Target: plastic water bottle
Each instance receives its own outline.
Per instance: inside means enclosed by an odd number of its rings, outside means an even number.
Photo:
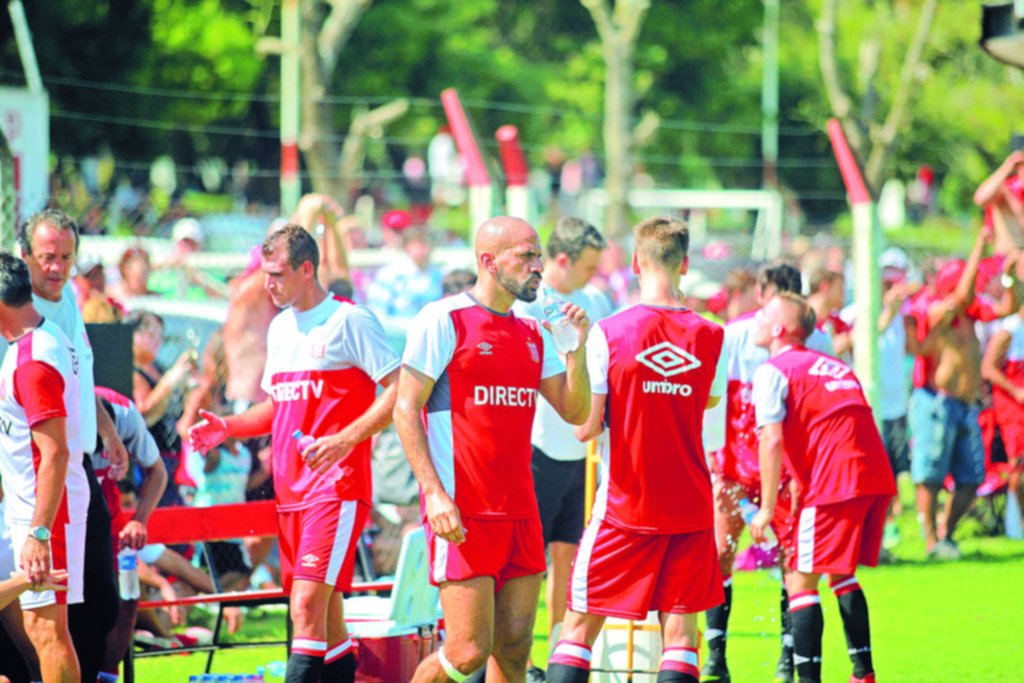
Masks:
[[[136,551],[130,548],[124,548],[117,554],[118,564],[119,592],[122,600],[138,600],[140,596],[140,585],[138,573],[138,559]]]
[[[308,447],[317,440],[312,436],[304,434],[301,430],[295,430],[291,436],[296,440],[296,447],[300,455],[300,457]]]
[[[551,287],[545,286],[542,291],[542,304],[544,314],[549,323],[551,332],[555,342],[556,350],[562,354],[567,354],[576,350],[579,346],[579,338],[575,328],[566,316],[562,309],[565,302],[557,296],[557,294]]]
[[[760,509],[758,505],[755,504],[745,497],[743,497],[738,502],[740,514],[745,523],[749,526]],[[765,528],[765,535],[769,544],[773,538],[773,534],[771,528]]]

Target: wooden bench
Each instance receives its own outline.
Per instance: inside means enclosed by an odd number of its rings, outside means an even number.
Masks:
[[[205,673],[210,673],[215,652],[223,649],[246,648],[282,645],[289,648],[292,636],[290,613],[286,621],[286,639],[229,643],[221,642],[224,605],[253,606],[272,604],[288,604],[288,595],[283,589],[223,592],[207,542],[233,540],[249,537],[268,537],[277,535],[277,513],[273,500],[238,504],[220,505],[203,508],[189,507],[168,507],[155,509],[148,522],[148,542],[169,545],[204,543],[203,551],[215,592],[169,600],[140,601],[139,609],[208,604],[218,605],[211,643],[135,652],[134,638],[128,649],[125,660],[124,679],[126,683],[134,683],[134,659],[183,653],[208,652]],[[369,581],[353,585],[353,593],[374,593],[392,590],[392,581]],[[371,566],[365,548],[360,543],[361,563],[366,572]]]

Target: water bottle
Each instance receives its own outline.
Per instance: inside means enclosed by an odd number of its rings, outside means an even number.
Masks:
[[[738,502],[741,517],[745,523],[749,526],[760,509],[758,505],[755,504],[745,497],[743,497]],[[773,535],[771,528],[765,528],[765,535],[769,543],[772,541]]]
[[[557,294],[551,287],[545,286],[542,291],[542,304],[544,314],[549,323],[551,332],[554,339],[556,350],[562,354],[567,354],[576,350],[579,346],[579,338],[575,328],[565,315],[562,309],[565,302],[557,296]]]
[[[118,565],[119,593],[122,600],[138,600],[140,597],[140,585],[138,573],[138,559],[136,551],[126,547],[119,551],[117,555]]]
[[[296,441],[296,447],[300,455],[301,456],[306,449],[317,440],[312,436],[304,434],[303,431],[298,429],[293,432],[292,436]]]

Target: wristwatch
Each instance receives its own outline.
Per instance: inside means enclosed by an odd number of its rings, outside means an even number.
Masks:
[[[50,528],[40,525],[32,527],[29,531],[29,535],[36,540],[44,543],[49,541],[51,536]]]
[[[1001,275],[1000,281],[1001,285],[1005,288],[1010,288],[1016,284],[1016,279],[1011,274],[1005,273]]]

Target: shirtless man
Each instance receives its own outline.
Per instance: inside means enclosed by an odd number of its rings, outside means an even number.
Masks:
[[[923,522],[929,556],[941,559],[958,559],[959,551],[951,539],[957,524],[973,502],[976,488],[984,479],[984,453],[978,418],[981,394],[980,375],[982,351],[972,323],[1006,317],[1018,307],[1016,280],[1010,275],[1016,260],[1016,255],[1007,256],[1003,265],[1004,296],[995,304],[982,302],[975,294],[975,281],[983,252],[993,233],[983,227],[966,262],[953,262],[937,273],[927,305],[919,307],[914,316],[908,316],[908,348],[919,356],[915,362],[915,389],[911,399],[909,420],[914,439],[911,456],[911,475],[917,487],[917,505]],[[945,532],[940,534],[936,526],[936,507],[938,492],[950,472],[957,486],[946,506]]]

